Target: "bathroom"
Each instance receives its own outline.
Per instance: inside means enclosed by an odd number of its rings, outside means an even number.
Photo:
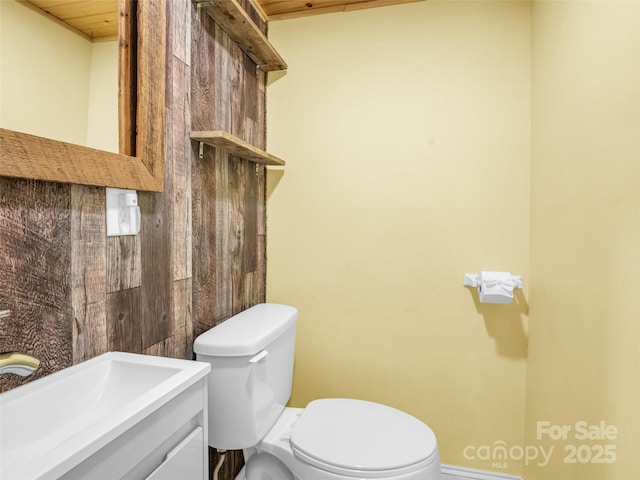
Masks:
[[[194,68],[200,45],[211,40],[206,27],[192,29],[190,49],[180,28],[197,16],[181,2],[168,2],[172,53],[166,135],[173,150],[165,157],[165,194],[139,193],[143,224],[141,236],[111,238],[104,235],[104,190],[98,187],[0,178],[0,308],[12,308],[12,317],[0,320],[0,351],[23,350],[41,357],[46,374],[111,349],[191,359],[192,339],[214,324],[264,299],[300,308],[292,405],[301,407],[314,398],[341,396],[374,400],[403,409],[430,424],[437,436],[443,464],[535,480],[573,479],[632,480],[640,474],[636,448],[640,441],[639,308],[633,298],[640,286],[636,271],[640,265],[640,59],[639,16],[636,2],[431,1],[270,21],[269,38],[289,65],[286,73],[270,73],[265,113],[263,75],[247,75],[251,64],[234,49],[232,62],[211,66],[218,78],[231,78],[229,84],[214,83],[230,101],[224,116],[203,108],[203,69]],[[245,163],[212,162],[213,150],[206,148],[202,162],[188,132],[220,125],[264,148],[266,123],[268,151],[287,160],[284,169],[264,170]],[[617,427],[615,463],[565,462],[567,445],[581,443],[574,438],[554,440],[543,427],[601,423]],[[509,305],[480,305],[474,291],[462,286],[463,273],[494,269],[523,275],[524,287]],[[557,448],[547,465],[517,457],[495,462],[481,448],[497,444]],[[234,455],[225,464],[222,479],[232,479],[241,461]],[[16,385],[5,375],[0,377],[2,390]]]

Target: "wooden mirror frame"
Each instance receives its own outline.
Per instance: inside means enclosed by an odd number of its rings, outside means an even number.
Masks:
[[[119,44],[119,154],[104,151],[0,128],[0,176],[78,184],[115,187],[146,191],[162,191],[164,171],[164,132],[166,72],[166,8],[164,0],[119,0],[120,19]]]

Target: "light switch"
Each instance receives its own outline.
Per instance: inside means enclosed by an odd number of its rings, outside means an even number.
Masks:
[[[107,236],[136,235],[140,230],[141,213],[138,204],[137,193],[135,190],[131,190],[112,188],[106,188],[106,208],[107,230]]]

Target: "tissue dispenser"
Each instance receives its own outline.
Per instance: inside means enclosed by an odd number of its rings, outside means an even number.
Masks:
[[[517,275],[512,275],[508,272],[481,271],[479,274],[464,274],[464,286],[477,287],[479,299],[480,303],[508,304],[512,302],[513,296],[513,292],[515,288],[522,288],[522,277]]]

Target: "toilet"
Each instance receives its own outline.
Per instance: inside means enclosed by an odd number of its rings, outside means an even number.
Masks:
[[[314,400],[304,408],[285,407],[291,395],[297,309],[290,306],[264,303],[249,308],[200,335],[194,342],[195,359],[212,364],[208,383],[208,418],[210,446],[219,449],[244,451],[246,480],[349,480],[378,479],[401,480],[440,480],[440,461],[435,435],[427,425],[409,414],[388,406],[363,400],[336,398]]]

